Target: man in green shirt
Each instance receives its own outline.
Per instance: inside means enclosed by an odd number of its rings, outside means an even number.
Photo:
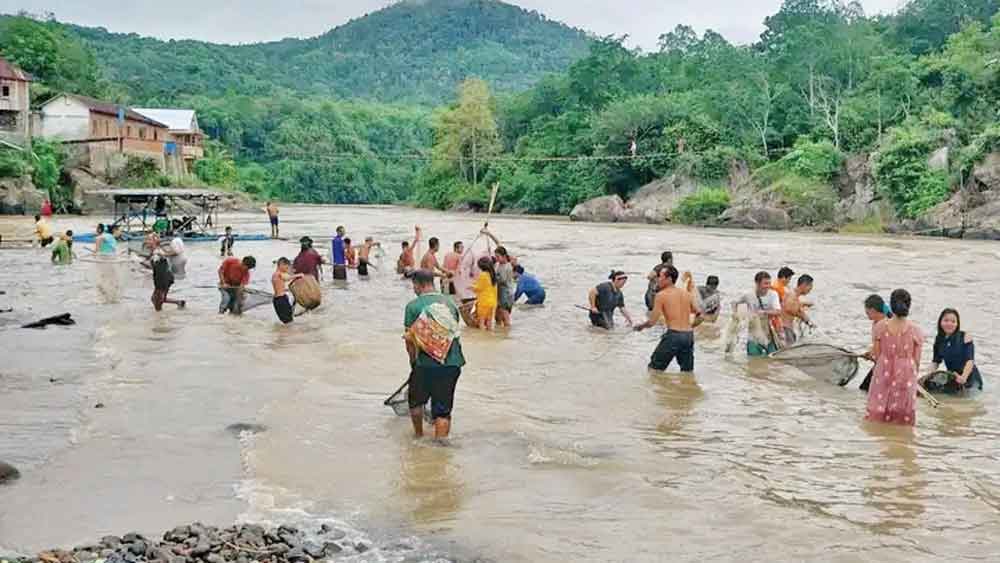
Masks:
[[[418,270],[412,276],[413,289],[417,297],[406,306],[404,318],[406,349],[410,359],[411,369],[408,398],[412,423],[417,437],[423,436],[423,406],[430,400],[435,439],[446,439],[450,432],[452,408],[456,384],[465,362],[459,337],[459,312],[452,299],[435,290],[435,274],[426,270]]]
[[[72,242],[73,232],[70,230],[64,235],[60,237],[58,241],[52,249],[51,260],[53,264],[60,265],[66,265],[71,264],[73,259]]]

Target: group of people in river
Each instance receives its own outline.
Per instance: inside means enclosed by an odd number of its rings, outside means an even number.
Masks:
[[[412,239],[403,241],[395,272],[411,281],[416,297],[406,306],[404,326],[406,347],[412,370],[409,383],[409,400],[415,433],[423,434],[424,405],[430,400],[435,437],[448,436],[455,389],[464,361],[460,340],[460,324],[484,330],[511,326],[514,304],[525,296],[529,305],[542,305],[547,294],[537,278],[529,274],[508,249],[486,226],[478,233],[488,241],[486,252],[474,250],[479,237],[467,247],[463,241],[455,241],[441,259],[441,240],[429,237],[426,251],[419,254],[424,232],[416,226]],[[938,317],[931,364],[936,373],[943,363],[947,378],[919,378],[924,334],[909,318],[912,299],[905,289],[896,289],[887,303],[878,295],[870,295],[863,304],[871,325],[871,348],[862,356],[875,363],[860,387],[869,393],[865,419],[913,426],[918,390],[948,394],[983,389],[983,380],[975,361],[974,339],[961,328],[959,311],[946,308]],[[709,275],[699,287],[690,272],[679,273],[671,253],[666,251],[648,275],[644,301],[649,315],[639,323],[626,310],[624,290],[630,275],[618,269],[588,291],[586,311],[594,328],[613,330],[617,311],[638,332],[662,323],[667,327],[650,356],[648,368],[664,372],[675,360],[684,374],[694,371],[695,329],[702,323],[715,323],[722,309],[719,276]],[[747,322],[746,355],[764,358],[798,343],[800,326],[816,327],[810,312],[814,279],[784,266],[773,277],[763,270],[753,277],[753,289],[731,301],[732,316]],[[329,260],[317,251],[310,236],[301,237],[299,254],[293,259],[279,257],[271,278],[274,310],[281,323],[292,323],[294,307],[288,296],[290,286],[308,276],[321,282],[324,265],[331,265],[334,283],[345,281],[350,268],[363,280],[369,275],[374,251],[381,251],[381,244],[367,236],[362,245],[354,246],[341,225],[331,239]],[[184,277],[185,251],[181,236],[162,238],[153,232],[145,241],[154,282],[153,305],[158,312],[166,302],[183,308],[186,302],[168,298],[171,284]],[[245,292],[256,264],[254,256],[233,257],[234,237],[228,226],[220,242],[219,290],[222,295],[219,313],[242,314]],[[72,260],[72,232],[53,238],[51,227],[41,218],[36,218],[36,233],[43,247],[55,242],[53,262],[66,263]],[[118,234],[115,227],[97,226],[94,251],[97,256],[115,256]],[[268,214],[277,237],[277,208],[269,203]]]

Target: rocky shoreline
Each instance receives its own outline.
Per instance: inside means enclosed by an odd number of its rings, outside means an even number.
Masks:
[[[290,526],[270,528],[254,524],[247,524],[221,528],[196,523],[177,527],[167,532],[158,540],[148,538],[138,533],[104,537],[98,542],[69,549],[54,549],[41,552],[32,557],[10,559],[16,563],[287,563],[306,563],[318,560],[333,560],[343,557],[355,557],[373,548],[364,542],[352,543],[343,530],[324,524],[317,530],[310,531]]]

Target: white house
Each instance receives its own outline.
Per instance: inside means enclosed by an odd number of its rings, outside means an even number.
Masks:
[[[204,157],[203,146],[204,135],[199,126],[195,110],[189,109],[145,108],[132,108],[138,113],[159,122],[166,124],[169,130],[169,136],[184,160],[186,170],[189,174],[193,172],[194,162]]]

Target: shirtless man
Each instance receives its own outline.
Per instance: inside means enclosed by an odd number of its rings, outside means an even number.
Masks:
[[[379,245],[370,236],[365,238],[364,243],[361,247],[358,253],[358,263],[357,268],[359,277],[363,277],[367,278],[369,274],[368,268],[370,264],[370,256],[372,248]]]
[[[432,272],[436,278],[445,278],[449,277],[448,272],[441,268],[437,256],[440,244],[439,239],[435,237],[431,237],[428,241],[428,250],[421,259],[420,269]]]
[[[271,279],[273,290],[273,306],[280,321],[285,324],[291,323],[294,318],[294,308],[287,296],[289,283],[295,280],[302,278],[305,274],[290,274],[289,270],[291,266],[291,262],[285,257],[278,258],[276,269]]]
[[[806,308],[800,298],[807,296],[813,288],[813,278],[807,274],[803,274],[798,279],[795,289],[786,288],[785,297],[782,303],[782,312],[781,316],[784,342],[786,346],[793,345],[797,339],[795,328],[795,320],[799,319],[811,327],[816,327],[806,313]]]
[[[457,291],[454,280],[459,274],[464,250],[464,244],[460,241],[453,242],[453,251],[446,254],[443,263],[443,268],[448,274],[447,279],[442,279],[443,293],[447,295],[456,295]]]
[[[687,374],[694,371],[694,338],[690,315],[701,313],[692,293],[675,286],[679,273],[671,264],[660,269],[657,280],[659,291],[656,295],[649,319],[644,323],[634,326],[637,332],[656,325],[662,317],[668,329],[662,336],[651,357],[649,369],[664,372],[675,357],[682,372]]]
[[[279,211],[276,203],[269,201],[264,209],[268,214],[271,227],[271,238],[275,239],[279,237]]]
[[[401,245],[402,251],[397,261],[397,273],[408,277],[416,268],[415,252],[417,246],[421,239],[421,230],[418,225],[415,229],[414,241],[403,241]]]

